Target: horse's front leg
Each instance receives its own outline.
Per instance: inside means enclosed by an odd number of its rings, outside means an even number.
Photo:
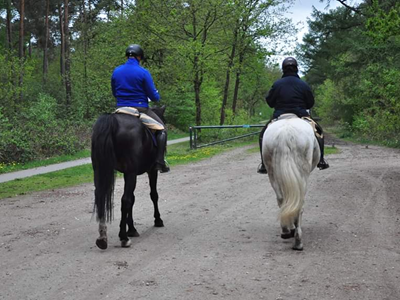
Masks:
[[[150,196],[154,206],[155,227],[162,227],[164,226],[163,221],[160,217],[160,215],[158,205],[158,201],[159,195],[158,197],[157,186],[158,172],[157,170],[153,170],[149,172],[148,173],[149,181],[150,185],[151,193],[150,191]]]
[[[125,183],[124,188],[124,193],[121,200],[121,217],[119,237],[121,242],[121,247],[130,247],[131,243],[130,239],[128,237],[127,230],[127,224],[129,221],[129,215],[132,220],[132,215],[133,205],[135,200],[134,193],[137,181],[136,174],[124,174],[124,179]],[[132,221],[132,227],[133,225],[133,219]]]

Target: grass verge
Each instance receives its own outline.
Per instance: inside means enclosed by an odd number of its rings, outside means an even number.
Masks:
[[[69,187],[85,183],[93,182],[93,172],[91,164],[87,164],[45,174],[37,175],[28,178],[18,179],[0,184],[0,199],[22,195],[29,194],[33,192]],[[230,149],[255,143],[255,140],[249,140],[244,142],[240,141],[233,142],[211,147],[203,148],[196,150],[189,150],[187,142],[168,146],[168,151],[167,160],[171,167],[178,165],[194,162],[207,158]],[[37,166],[49,165],[47,164],[38,164]]]
[[[18,171],[30,169],[49,165],[54,164],[70,161],[79,159],[84,158],[90,157],[90,150],[83,150],[73,155],[66,155],[54,157],[43,160],[38,161],[34,161],[24,164],[20,164],[16,163],[7,165],[4,165],[0,163],[0,174]]]

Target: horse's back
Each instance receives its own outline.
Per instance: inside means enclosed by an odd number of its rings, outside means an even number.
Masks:
[[[114,114],[115,117],[119,125],[118,130],[115,134],[115,148],[117,160],[117,170],[124,173],[135,173],[139,175],[149,170],[154,163],[155,159],[156,151],[152,135],[139,118],[124,114]]]
[[[296,160],[302,160],[309,165],[310,171],[315,168],[318,161],[320,153],[317,141],[315,137],[313,128],[309,123],[299,118],[289,118],[291,119],[278,120],[269,125],[264,134],[263,143],[263,156],[266,157],[266,163],[271,165],[271,158],[283,157],[280,159],[296,158]]]

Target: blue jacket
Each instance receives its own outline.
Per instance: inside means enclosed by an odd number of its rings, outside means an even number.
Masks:
[[[140,65],[138,60],[134,58],[129,58],[126,63],[116,68],[112,75],[111,82],[112,92],[117,101],[117,107],[121,107],[125,106],[132,107],[149,107],[148,103],[150,98],[151,101],[160,101],[160,96],[155,87],[153,80],[149,71],[142,67]]]
[[[301,117],[310,115],[307,110],[313,107],[314,103],[314,97],[308,84],[300,79],[298,75],[293,73],[294,74],[284,74],[281,79],[277,80],[273,85],[268,94],[266,100],[269,106],[275,109],[273,116],[274,119],[285,113],[293,113]]]

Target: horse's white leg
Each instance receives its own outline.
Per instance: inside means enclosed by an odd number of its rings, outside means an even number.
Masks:
[[[282,192],[273,175],[272,170],[268,173],[269,175],[270,182],[276,194],[277,203],[280,209],[282,207],[283,203],[283,197]],[[282,239],[288,239],[294,237],[294,229],[290,228],[289,228],[281,223],[281,227],[282,231],[281,236]]]
[[[302,237],[302,232],[301,225],[302,219],[303,209],[300,210],[299,215],[295,223],[296,229],[295,227],[294,237],[295,239],[293,247],[294,250],[303,250]]]
[[[104,217],[103,219],[100,220],[99,225],[99,232],[100,236],[99,237],[96,241],[96,245],[102,250],[107,249],[108,244],[107,241],[107,228]]]

